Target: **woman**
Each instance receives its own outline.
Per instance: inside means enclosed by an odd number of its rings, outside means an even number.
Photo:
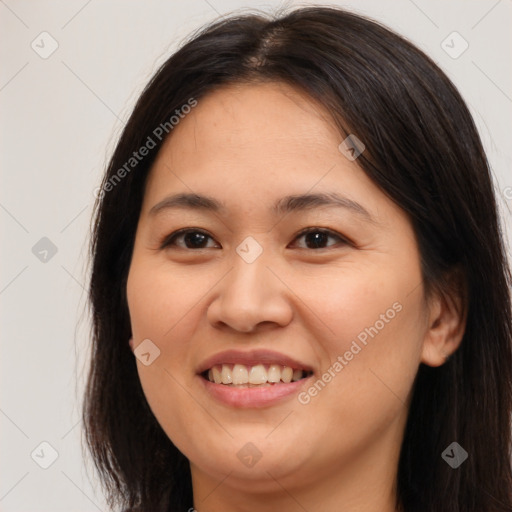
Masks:
[[[90,290],[94,326],[93,353],[84,410],[87,440],[112,506],[145,511],[308,510],[488,512],[512,510],[511,441],[512,373],[510,280],[488,165],[477,131],[462,98],[441,70],[417,48],[379,24],[336,8],[301,8],[275,19],[251,15],[228,18],[205,28],[166,61],[142,93],[118,143],[100,189],[91,248],[93,263]]]

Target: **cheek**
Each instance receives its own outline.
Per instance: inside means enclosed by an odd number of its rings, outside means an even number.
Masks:
[[[149,404],[155,414],[159,417],[161,412],[169,409],[169,396],[179,405],[180,409],[187,410],[186,404],[181,403],[182,386],[191,386],[194,375],[190,372],[183,372],[183,368],[190,368],[192,364],[189,340],[193,338],[199,321],[198,315],[199,307],[198,301],[203,294],[194,284],[189,275],[186,279],[178,277],[179,273],[163,269],[156,265],[134,260],[129,275],[127,285],[127,295],[135,350],[143,340],[148,339],[157,346],[158,357],[147,367],[138,360],[137,365],[140,381]]]
[[[318,342],[327,344],[326,348],[331,357],[340,354],[349,349],[352,341],[358,339],[363,343],[377,331],[390,331],[390,325],[399,323],[399,317],[404,316],[402,312],[409,287],[409,279],[389,268],[389,262],[386,266],[366,264],[332,267],[307,275],[297,273],[293,280],[288,281],[294,292],[310,310],[308,314],[306,308],[298,315],[302,317],[309,316],[319,327],[316,333]],[[381,268],[387,268],[384,273]]]
[[[184,338],[183,329],[191,328],[193,324],[190,319],[194,314],[194,309],[204,292],[190,273],[183,273],[163,268],[158,265],[139,263],[136,259],[132,264],[128,278],[127,287],[127,293],[130,316],[134,339],[136,344],[145,338],[150,338],[160,345],[168,344],[169,339]]]
[[[421,274],[417,266],[391,266],[388,261],[388,265],[353,267],[348,271],[331,272],[327,279],[316,279],[316,286],[304,282],[300,292],[302,300],[313,310],[320,312],[318,316],[323,334],[316,337],[316,341],[323,354],[322,381],[303,400],[318,403],[318,414],[322,414],[325,403],[340,404],[340,409],[330,410],[343,421],[353,421],[345,416],[347,411],[354,411],[354,429],[363,417],[380,411],[384,417],[396,415],[406,401],[419,364],[425,327],[422,317],[423,306],[421,286],[411,293]],[[299,279],[296,284],[299,290]]]
[[[317,446],[315,450],[320,458],[330,458],[330,450],[357,450],[379,439],[381,435],[390,435],[392,425],[406,420],[410,394],[419,363],[422,332],[418,327],[416,307],[409,302],[388,310],[388,301],[383,299],[380,307],[375,303],[375,308],[356,318],[346,317],[338,323],[339,336],[323,346],[329,356],[321,375],[299,398],[302,405],[297,411],[297,424],[309,425],[314,417],[314,425],[323,424],[322,433],[325,438],[340,439],[336,446]],[[385,316],[387,323],[378,317],[382,312]]]
[[[185,279],[154,264],[146,265],[144,261],[134,258],[127,281],[127,294],[133,338],[135,347],[145,339],[151,340],[159,349],[159,355],[148,367],[137,360],[137,369],[145,397],[153,413],[168,435],[180,450],[187,452],[191,449],[180,433],[190,431],[189,418],[197,414],[197,406],[187,390],[191,389],[193,376],[191,372],[184,373],[181,369],[190,367],[190,346],[188,342],[193,336],[193,330],[198,323],[197,311],[194,307],[204,292],[191,283],[190,274]]]

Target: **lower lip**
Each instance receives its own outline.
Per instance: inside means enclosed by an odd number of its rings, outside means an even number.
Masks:
[[[229,385],[217,384],[199,376],[206,390],[214,399],[232,407],[243,408],[251,408],[271,406],[276,404],[297,394],[299,390],[311,377],[304,378],[298,381],[287,383],[282,383],[263,387],[239,388]]]

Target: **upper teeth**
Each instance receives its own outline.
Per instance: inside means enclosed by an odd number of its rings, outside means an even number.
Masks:
[[[269,383],[277,383],[281,381],[285,383],[300,380],[303,376],[303,371],[299,369],[294,369],[290,367],[273,364],[266,368],[262,363],[251,367],[241,364],[225,364],[212,367],[208,372],[208,379],[212,382],[219,384],[230,384],[234,385],[249,384],[255,385]]]

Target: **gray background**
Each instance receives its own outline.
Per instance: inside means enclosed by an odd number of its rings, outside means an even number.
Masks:
[[[189,32],[221,15],[240,8],[268,9],[284,3],[239,0],[128,1],[124,0],[24,1],[0,0],[0,47],[1,167],[0,212],[2,263],[0,270],[1,343],[0,392],[0,511],[106,511],[105,502],[90,462],[82,460],[80,409],[88,349],[88,319],[86,307],[87,239],[95,189],[122,127],[139,93],[156,68]],[[487,1],[366,0],[330,2],[373,17],[411,39],[445,70],[467,101],[478,125],[492,166],[505,228],[510,240],[512,194],[510,120],[512,105],[512,81],[511,0]],[[470,44],[466,51],[454,59],[464,43],[451,32],[456,31]],[[51,447],[40,443],[47,442],[59,455],[53,462]],[[53,44],[59,47],[49,56]]]

